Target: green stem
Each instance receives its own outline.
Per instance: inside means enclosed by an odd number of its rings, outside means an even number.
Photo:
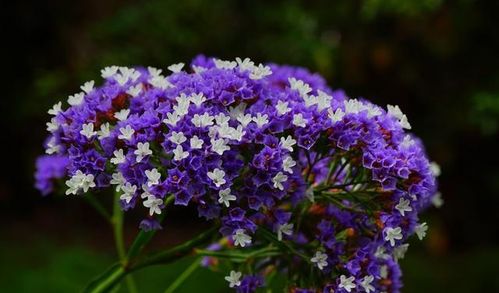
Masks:
[[[202,257],[198,257],[183,271],[175,280],[165,291],[165,293],[170,293],[174,292],[188,277],[199,267]]]
[[[88,193],[84,196],[84,197],[87,202],[95,208],[97,212],[103,216],[106,220],[108,223],[112,224],[112,220],[111,216],[107,210],[105,208],[92,194]]]

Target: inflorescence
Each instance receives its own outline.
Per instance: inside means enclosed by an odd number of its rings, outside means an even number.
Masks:
[[[139,226],[144,229],[157,229],[161,227],[157,217],[164,212],[166,197],[174,195],[174,205],[195,206],[200,217],[219,222],[222,240],[206,249],[221,254],[236,249],[243,252],[227,271],[227,284],[239,292],[252,292],[265,284],[276,271],[287,274],[289,292],[400,292],[401,272],[397,262],[408,248],[407,239],[414,233],[420,240],[426,235],[427,225],[419,222],[418,213],[431,204],[442,204],[436,186],[437,166],[430,164],[419,139],[404,131],[412,127],[398,106],[388,106],[386,110],[363,99],[349,99],[343,91],[329,89],[322,77],[304,69],[286,66],[254,64],[250,59],[228,61],[198,56],[185,71],[183,63],[170,65],[168,76],[155,68],[106,67],[101,72],[105,84],[96,88],[93,81],[86,82],[78,93],[68,97],[69,108],[58,102],[48,113],[54,117],[46,125],[50,134],[45,142],[46,154],[37,160],[36,186],[44,194],[49,194],[62,179],[68,195],[111,189],[119,193],[123,210],[143,209],[144,219]],[[202,260],[205,265],[213,266],[219,263],[215,255]]]

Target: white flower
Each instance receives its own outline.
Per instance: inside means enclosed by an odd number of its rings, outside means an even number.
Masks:
[[[310,95],[311,96],[307,95],[303,96],[303,98],[305,105],[308,108],[318,103],[318,100],[316,96]]]
[[[129,80],[129,76],[127,75],[119,74],[117,74],[113,76],[117,83],[121,86],[125,85]]]
[[[327,258],[328,260],[328,255],[320,251],[317,251],[314,256],[310,259],[312,263],[315,263],[320,270],[324,270],[322,269],[328,265]]]
[[[293,117],[292,124],[299,127],[305,127],[308,121],[305,119],[304,119],[302,114],[300,113],[293,115]]]
[[[437,192],[432,198],[431,200],[433,205],[437,208],[439,208],[444,204],[444,200],[442,198],[442,194],[439,192]]]
[[[387,254],[384,246],[378,246],[375,252],[374,256],[377,258],[381,259],[385,259],[385,260],[390,258],[390,255]]]
[[[126,183],[126,179],[124,177],[121,172],[117,172],[112,174],[112,179],[110,180],[110,184],[115,185],[116,185],[116,192],[119,192],[125,184]]]
[[[94,83],[95,84],[93,80],[86,82],[79,88],[83,91],[88,94],[93,91],[94,87]]]
[[[286,138],[282,137],[281,136],[280,143],[281,147],[288,150],[288,151],[293,152],[293,147],[296,143],[296,139],[295,141],[289,134]]]
[[[187,140],[183,132],[179,132],[173,131],[170,138],[169,139],[172,143],[177,144],[181,144]]]
[[[435,162],[433,160],[430,164],[430,170],[433,175],[433,176],[437,177],[441,175],[441,170],[440,166]]]
[[[406,116],[401,110],[398,105],[393,106],[391,105],[387,105],[388,114],[391,115],[399,120],[399,123],[401,127],[407,129],[411,129],[411,125],[410,125]]]
[[[366,107],[366,108],[368,112],[368,118],[369,118],[381,115],[382,113],[380,108],[372,104],[368,104]]]
[[[189,155],[189,153],[184,151],[182,146],[181,145],[177,145],[177,147],[173,150],[174,158],[172,158],[176,161],[180,161],[188,157]]]
[[[47,142],[46,149],[46,153],[50,155],[51,154],[58,153],[60,150],[60,145],[57,144],[56,141],[55,137],[53,137]]]
[[[288,155],[284,157],[283,164],[283,170],[288,173],[293,174],[293,172],[292,167],[296,166],[296,162],[293,160],[291,156]]]
[[[236,119],[241,116],[244,115],[247,104],[243,102],[239,103],[236,107],[233,106],[229,107],[229,115],[231,118],[232,119]]]
[[[362,102],[357,100],[358,99],[350,99],[344,101],[345,111],[346,114],[356,114],[364,110],[365,109],[363,104]]]
[[[132,96],[133,97],[137,97],[140,93],[142,90],[142,84],[138,84],[129,88],[126,93]]]
[[[426,236],[426,235],[428,228],[427,224],[424,222],[425,223],[418,224],[415,228],[415,232],[420,241],[421,240]]]
[[[306,96],[308,93],[312,91],[312,88],[306,83],[301,80],[296,79],[292,77],[291,76],[288,80],[290,84],[292,90],[297,90],[302,97]]]
[[[317,103],[317,108],[319,112],[323,111],[323,110],[331,107],[331,102],[333,98],[333,97],[320,90],[318,90]]]
[[[237,65],[238,64],[234,61],[227,61],[219,59],[214,58],[213,60],[215,64],[216,67],[220,69],[234,69]]]
[[[167,67],[167,69],[174,73],[178,73],[182,71],[182,67],[183,68],[185,64],[183,63],[176,63],[178,64],[173,64]]]
[[[58,113],[62,112],[62,102],[57,102],[59,103],[54,104],[52,108],[49,111],[48,109],[48,114],[50,115],[54,115],[55,117]]]
[[[149,198],[147,197],[152,196],[152,194],[151,194],[148,186],[146,185],[148,184],[142,184],[142,187],[141,185],[143,192],[141,194],[141,198],[144,199]]]
[[[276,107],[275,105],[278,115],[280,116],[285,114],[291,111],[291,108],[288,107],[289,102],[284,102],[280,100],[277,103]]]
[[[174,113],[167,113],[167,119],[166,117],[163,121],[164,123],[173,127],[173,126],[177,126],[176,125],[181,118],[176,112],[172,112]]]
[[[384,279],[388,277],[388,266],[386,265],[382,265],[380,268],[380,277]]]
[[[216,129],[218,133],[219,137],[229,139],[240,141],[246,132],[244,131],[242,126],[240,125],[236,128],[231,127],[227,124],[224,124],[224,125],[211,128],[210,130]]]
[[[395,207],[400,213],[403,216],[405,216],[405,212],[409,212],[413,210],[411,206],[410,205],[410,201],[404,198],[400,198],[399,201],[399,202]]]
[[[231,192],[230,188],[225,188],[227,189],[220,190],[219,193],[219,197],[218,201],[221,205],[222,203],[227,207],[231,206],[229,201],[233,201],[236,200],[236,196],[235,196],[229,193]]]
[[[351,276],[347,278],[345,275],[341,275],[340,278],[340,283],[338,287],[339,288],[344,288],[347,292],[351,292],[352,289],[356,288],[356,285],[354,284],[355,278],[354,276]]]
[[[173,106],[174,111],[179,115],[182,116],[186,115],[188,113],[190,104],[190,99],[183,93],[178,97],[176,98],[177,104],[178,105]]]
[[[136,156],[136,162],[141,162],[143,158],[147,156],[152,154],[152,151],[148,148],[150,147],[149,142],[141,143],[143,142],[138,142],[137,146],[137,150],[133,151]]]
[[[219,113],[214,117],[217,125],[222,126],[228,123],[230,119],[230,116],[228,116],[222,113]]]
[[[269,123],[268,116],[267,114],[262,115],[261,113],[257,113],[257,116],[253,117],[253,120],[257,125],[260,128]]]
[[[388,227],[384,229],[385,235],[385,241],[389,241],[391,246],[395,246],[395,240],[401,240],[403,237],[402,233],[402,229],[399,227],[391,228],[393,227]]]
[[[101,76],[106,79],[114,76],[116,73],[118,69],[118,67],[116,66],[108,66],[101,70]]]
[[[254,66],[255,68],[254,62],[249,59],[251,58],[246,58],[243,60],[240,59],[242,58],[236,57],[235,59],[238,65],[239,70],[242,72],[242,71],[253,70]]]
[[[212,139],[210,140],[211,146],[212,151],[220,155],[223,155],[224,152],[231,149],[230,148],[230,147],[226,145],[226,143],[224,139],[220,138],[221,139]]]
[[[128,109],[123,109],[118,112],[114,113],[114,117],[120,121],[123,121],[127,119],[130,112],[130,110]]]
[[[216,187],[220,187],[222,185],[226,183],[226,180],[224,179],[225,173],[223,170],[216,168],[213,171],[209,172],[207,172],[207,176],[212,180]]]
[[[234,245],[237,246],[245,247],[246,245],[251,244],[252,240],[251,236],[245,234],[245,230],[243,229],[237,229],[235,233],[232,237],[232,238],[234,241]]]
[[[333,123],[334,123],[338,122],[342,120],[345,114],[341,108],[337,108],[336,111],[333,111],[331,107],[329,110],[328,108],[328,116],[332,122]]]
[[[249,76],[251,78],[249,79],[257,80],[261,79],[272,74],[272,72],[269,66],[264,66],[263,64],[259,64],[258,68],[257,66],[253,67],[252,71]]]
[[[159,184],[159,180],[160,182],[161,175],[156,168],[153,168],[153,169],[145,171],[145,174],[148,180],[147,185],[149,187]]]
[[[78,94],[71,95],[69,96],[67,101],[69,105],[73,106],[77,106],[81,104],[83,102],[84,98],[84,93],[76,93]]]
[[[279,241],[282,241],[282,238],[283,234],[290,236],[293,234],[293,229],[294,225],[290,223],[286,223],[284,224],[279,226],[277,230],[277,237]]]
[[[374,292],[375,290],[375,288],[371,285],[372,281],[373,283],[374,277],[375,276],[369,275],[363,278],[360,284],[360,285],[364,290],[367,293]]]
[[[125,203],[130,203],[137,189],[137,186],[130,184],[132,183],[126,182],[125,184],[121,186],[121,188],[124,193],[121,195],[120,196],[120,200],[123,200],[127,202]]]
[[[198,136],[194,135],[190,140],[190,147],[193,149],[201,149],[204,142],[203,140],[198,138]]]
[[[132,140],[131,139],[135,131],[130,125],[125,126],[127,127],[121,128],[119,130],[121,134],[118,137],[118,139],[128,140]]]
[[[245,115],[241,115],[236,118],[239,123],[240,123],[242,127],[245,127],[254,120],[253,119],[251,115],[251,114],[247,114]]]
[[[77,194],[77,193],[80,189],[84,192],[86,192],[91,188],[95,187],[96,185],[94,181],[94,175],[90,174],[84,174],[81,170],[77,170],[75,174],[68,180],[67,179],[66,184],[69,188],[65,191],[66,195],[71,194]]]
[[[101,124],[100,129],[97,133],[99,139],[103,139],[109,137],[110,135],[110,125],[107,121],[106,123]]]
[[[415,143],[411,136],[409,135],[405,135],[403,140],[401,144],[402,147],[407,148],[411,147]]]
[[[55,118],[55,117],[51,119],[51,121],[46,123],[47,128],[46,128],[48,132],[53,132],[59,129],[59,124]]]
[[[111,163],[112,163],[116,165],[124,163],[126,160],[125,156],[124,155],[123,149],[118,149],[120,150],[115,150],[113,153],[114,157],[110,159]]]
[[[198,107],[202,105],[207,99],[203,94],[204,93],[199,93],[197,94],[192,94],[190,97],[190,101]]]
[[[80,130],[80,134],[81,134],[89,139],[90,139],[94,136],[98,134],[96,133],[98,132],[94,131],[94,124],[92,123],[87,123],[82,125],[82,130]]]
[[[192,68],[196,74],[199,74],[207,70],[205,67],[200,66],[192,65]]]
[[[408,123],[408,119],[406,115],[402,115],[404,116],[400,119],[399,123],[402,128],[410,130],[412,128],[409,122]]]
[[[409,244],[403,244],[399,246],[394,248],[393,251],[393,255],[396,261],[397,260],[402,259],[404,258],[407,251],[409,247]]]
[[[154,77],[155,76],[160,76],[162,72],[162,70],[160,69],[158,69],[154,67],[149,66],[148,69],[149,74]]]
[[[242,273],[241,272],[237,272],[233,270],[232,270],[229,275],[230,276],[225,276],[225,279],[228,283],[229,281],[229,287],[231,288],[240,286],[241,282],[240,279],[242,275]]]
[[[288,176],[281,172],[278,172],[272,179],[273,184],[274,188],[278,188],[280,190],[284,190],[284,187],[282,183],[286,182],[288,178]]]
[[[160,75],[158,76],[154,76],[151,78],[149,78],[148,82],[155,87],[165,90],[173,86],[167,79],[167,78]]]
[[[161,214],[161,210],[160,206],[163,204],[163,200],[155,197],[156,196],[150,195],[147,198],[147,200],[143,202],[144,207],[149,208],[149,215],[152,216],[155,214]]]
[[[210,115],[206,112],[202,114],[204,115],[195,114],[191,120],[192,124],[197,127],[204,127],[211,126],[214,124],[213,119],[214,121],[214,117]]]

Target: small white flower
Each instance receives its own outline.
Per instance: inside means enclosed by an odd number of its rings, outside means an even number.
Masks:
[[[177,144],[181,144],[187,140],[183,132],[179,132],[173,131],[170,138],[169,139],[172,143]]]
[[[305,119],[304,119],[302,114],[300,113],[293,115],[293,117],[292,124],[299,127],[304,127],[306,126],[308,121]]]
[[[130,112],[130,110],[128,109],[123,109],[118,112],[114,113],[114,117],[120,121],[125,121],[127,119]]]
[[[400,198],[399,201],[399,202],[395,207],[400,213],[403,216],[405,216],[405,212],[409,212],[413,210],[411,206],[410,205],[410,200],[408,200],[404,198]]]
[[[384,246],[378,246],[375,252],[374,256],[377,258],[381,259],[385,259],[385,260],[390,258],[390,255],[387,254]]]
[[[79,190],[83,190],[83,192],[87,193],[89,189],[95,187],[96,185],[94,181],[94,175],[90,174],[84,174],[82,171],[78,170],[77,171],[70,179],[66,181],[66,185],[69,187],[66,191],[66,195],[71,194],[77,194]]]
[[[402,128],[410,130],[412,128],[409,122],[408,123],[408,119],[406,115],[402,115],[404,116],[400,119],[399,123]]]
[[[238,64],[234,61],[227,61],[219,59],[214,58],[213,60],[215,64],[216,67],[220,69],[226,69],[230,70],[235,68],[237,65]]]
[[[340,283],[338,287],[340,288],[344,288],[347,292],[351,292],[352,289],[356,288],[356,285],[354,284],[355,278],[354,276],[351,276],[347,278],[345,275],[341,275],[340,278]]]
[[[190,101],[198,107],[202,105],[207,99],[203,94],[204,93],[199,93],[197,94],[192,94],[190,97]]]
[[[380,108],[372,104],[368,104],[366,107],[366,108],[368,112],[368,118],[370,118],[381,115],[382,113]]]
[[[196,74],[199,74],[207,70],[205,67],[200,66],[192,65],[192,68]]]
[[[312,263],[315,263],[320,270],[324,270],[322,269],[328,265],[327,258],[328,260],[328,255],[320,251],[317,251],[314,256],[310,259]]]
[[[115,80],[120,86],[124,86],[129,80],[129,76],[127,75],[119,74],[117,74],[113,76]]]
[[[211,146],[212,151],[220,155],[223,155],[224,152],[231,149],[230,148],[229,145],[228,147],[224,139],[220,138],[221,139],[212,139],[210,140]]]
[[[186,115],[189,111],[190,101],[189,97],[188,97],[183,93],[178,97],[176,98],[177,104],[178,105],[173,106],[173,110],[179,115],[182,116]]]
[[[244,115],[247,104],[243,102],[242,102],[235,106],[235,107],[233,106],[229,107],[229,115],[231,119],[236,119],[241,116]]]
[[[111,163],[112,163],[116,165],[124,163],[126,160],[125,156],[124,155],[123,149],[118,149],[120,150],[115,150],[113,153],[114,157],[110,159]]]
[[[101,70],[101,76],[106,79],[114,76],[116,73],[118,69],[118,67],[116,66],[108,66]]]
[[[164,123],[173,127],[180,121],[181,117],[175,112],[171,113],[167,113],[167,119],[166,117],[163,121]]]
[[[94,87],[94,83],[95,84],[93,80],[86,82],[79,88],[83,91],[88,94],[93,91]]]
[[[135,132],[135,130],[129,125],[127,125],[127,126],[123,128],[123,127],[119,129],[120,133],[121,133],[118,137],[118,139],[129,140],[131,140],[132,137]]]
[[[110,184],[115,185],[116,185],[116,192],[119,192],[125,184],[126,183],[126,179],[124,177],[121,172],[117,172],[112,174],[112,179],[110,180]]]
[[[424,222],[425,223],[418,224],[415,228],[415,233],[416,233],[419,240],[421,240],[426,236],[428,228],[427,224]]]
[[[318,90],[317,103],[317,110],[320,112],[331,107],[331,102],[333,98],[333,97],[320,90]]]
[[[397,261],[404,258],[407,251],[409,247],[409,244],[403,244],[399,246],[394,248],[393,251],[393,255],[395,259]]]
[[[71,95],[69,96],[67,101],[69,105],[73,106],[77,106],[81,104],[83,102],[84,98],[84,93],[76,93],[78,94]]]
[[[219,113],[214,117],[217,125],[222,126],[228,123],[230,119],[230,116],[228,116],[222,113]]]
[[[311,96],[307,95],[303,96],[303,98],[305,105],[308,108],[314,105],[318,104],[318,100],[316,96],[310,95]]]
[[[190,140],[190,147],[193,149],[201,149],[204,142],[203,140],[198,138],[198,136],[194,135]]]
[[[50,155],[51,154],[58,153],[60,150],[60,145],[57,144],[56,141],[55,137],[53,137],[47,142],[46,149],[46,153]]]
[[[332,122],[333,123],[334,123],[338,122],[342,120],[345,114],[341,108],[337,108],[336,111],[333,111],[331,107],[329,110],[328,108],[328,116]]]
[[[227,189],[220,190],[219,193],[219,197],[218,201],[221,205],[222,203],[227,207],[231,206],[230,205],[230,201],[232,201],[236,200],[236,196],[235,196],[229,193],[231,192],[230,188],[225,188]]]
[[[266,114],[262,115],[261,113],[257,113],[257,116],[253,117],[253,120],[257,125],[260,128],[269,123],[268,115]]]
[[[287,155],[283,160],[283,170],[288,173],[293,174],[293,172],[292,167],[296,166],[296,161],[293,160],[291,156]]]
[[[411,136],[409,135],[405,135],[403,140],[401,144],[402,147],[407,148],[411,147],[415,143]]]
[[[278,172],[272,179],[273,184],[274,188],[278,188],[280,190],[284,190],[284,187],[282,183],[286,182],[288,180],[288,176],[281,172]]]
[[[137,146],[137,150],[133,151],[136,156],[136,161],[137,163],[142,161],[143,158],[147,156],[152,154],[152,152],[149,147],[150,147],[149,142],[141,143],[143,142],[138,142]]]
[[[165,90],[173,86],[167,79],[167,78],[160,75],[158,76],[154,76],[151,78],[149,78],[148,82],[155,87]]]
[[[142,89],[142,84],[140,83],[136,85],[131,87],[127,90],[127,94],[131,95],[132,97],[136,97],[141,93]]]
[[[393,227],[388,227],[384,229],[385,235],[385,241],[389,241],[391,246],[395,246],[395,240],[401,240],[403,237],[402,233],[402,229],[399,227],[391,228]]]
[[[178,73],[182,71],[182,67],[183,68],[185,64],[183,63],[176,63],[178,64],[173,64],[167,67],[167,69],[174,73]]]
[[[433,175],[433,176],[437,177],[441,175],[441,170],[440,166],[435,162],[433,160],[430,164],[430,170]]]
[[[293,229],[294,225],[291,223],[286,223],[284,224],[279,226],[277,230],[277,237],[279,241],[282,241],[282,238],[283,234],[289,236],[291,236],[293,233]]]
[[[229,275],[230,276],[225,276],[225,279],[228,283],[229,281],[229,286],[230,288],[239,287],[241,284],[240,277],[241,279],[242,274],[241,272],[237,272],[233,270],[232,270]]]
[[[443,201],[442,194],[439,192],[437,192],[432,198],[431,200],[433,205],[437,208],[440,208],[444,203],[444,199]]]
[[[388,266],[386,265],[382,265],[380,268],[380,277],[384,279],[388,277]]]
[[[369,275],[363,278],[360,284],[360,285],[364,290],[367,293],[374,292],[375,290],[374,286],[371,285],[374,279],[374,277],[375,276]]]
[[[81,134],[87,138],[90,139],[94,136],[98,134],[96,133],[98,132],[94,131],[94,124],[92,123],[87,123],[82,125],[82,130],[80,130],[80,134]]]
[[[173,150],[174,158],[172,158],[176,161],[180,161],[188,157],[189,155],[189,153],[184,151],[182,146],[181,145],[177,145],[177,147]]]
[[[408,121],[407,117],[401,110],[398,105],[393,106],[391,105],[387,105],[388,114],[398,119],[401,127],[407,129],[411,129],[411,126]]]
[[[263,64],[259,64],[258,68],[257,66],[253,67],[252,71],[249,76],[251,78],[249,79],[257,80],[261,79],[272,74],[272,72],[269,66],[264,66]]]
[[[203,115],[195,114],[191,120],[192,124],[197,127],[204,127],[211,126],[214,124],[213,119],[214,121],[214,117],[210,115],[206,112],[207,113],[201,114]]]
[[[59,103],[54,104],[52,108],[49,111],[48,109],[48,114],[51,115],[56,116],[58,113],[62,112],[62,102],[57,102]]]
[[[149,75],[154,76],[152,77],[159,76],[160,76],[162,72],[162,70],[154,67],[149,66],[148,69]]]
[[[51,121],[46,123],[47,128],[45,129],[50,132],[54,132],[59,129],[59,124],[55,118],[55,117],[51,119]]]
[[[244,114],[246,115],[241,115],[236,118],[239,123],[240,123],[242,127],[245,127],[254,120],[253,119],[251,115],[251,114]]]
[[[237,229],[235,233],[232,237],[232,238],[234,241],[234,245],[237,246],[245,247],[247,245],[251,244],[252,240],[251,236],[245,234],[245,230],[243,229]]]
[[[240,59],[242,58],[236,57],[235,59],[238,65],[238,67],[241,72],[249,70],[253,70],[254,66],[255,68],[254,62],[249,59],[251,58],[246,58],[243,60]]]
[[[99,139],[103,139],[109,137],[110,135],[110,125],[107,121],[106,123],[101,124],[100,129],[97,133]]]
[[[159,184],[159,180],[160,182],[161,175],[156,168],[153,168],[153,169],[145,171],[145,174],[148,180],[147,185],[149,187]]]
[[[291,108],[288,107],[289,103],[288,102],[284,102],[280,100],[277,103],[276,107],[275,105],[278,115],[280,116],[285,114],[291,111]]]
[[[226,183],[226,180],[224,179],[225,173],[223,170],[216,168],[213,171],[209,172],[207,172],[207,176],[212,180],[216,187],[220,187],[222,185]]]
[[[280,143],[281,147],[291,152],[293,152],[293,147],[296,143],[296,139],[295,141],[289,134],[286,138],[282,137],[281,136]]]
[[[147,200],[143,202],[144,207],[149,208],[149,215],[152,216],[155,214],[161,214],[161,210],[160,206],[163,204],[163,200],[155,197],[156,196],[150,195],[147,198]]]
[[[292,77],[291,76],[288,80],[290,84],[292,90],[297,90],[302,97],[306,96],[308,93],[312,91],[312,88],[306,83],[301,80],[296,79]]]
[[[137,189],[137,186],[130,184],[132,183],[126,182],[122,187],[121,185],[121,189],[124,193],[121,195],[120,196],[120,200],[123,200],[127,202],[125,203],[130,203]]]

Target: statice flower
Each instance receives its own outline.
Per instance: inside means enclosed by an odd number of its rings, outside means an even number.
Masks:
[[[420,140],[405,130],[412,129],[407,117],[398,106],[381,107],[363,99],[351,99],[343,91],[330,89],[323,78],[304,69],[288,66],[256,64],[249,59],[224,60],[199,56],[188,66],[182,63],[170,65],[166,74],[155,68],[106,66],[101,72],[104,82],[100,85],[93,81],[83,84],[80,92],[70,95],[66,105],[58,103],[48,112],[52,116],[47,126],[49,134],[45,144],[46,154],[37,160],[36,186],[44,195],[54,190],[55,181],[65,186],[65,193],[71,196],[97,191],[117,191],[123,210],[139,209],[145,219],[139,225],[144,230],[161,229],[160,222],[167,197],[173,196],[175,205],[197,207],[198,215],[218,226],[223,245],[216,246],[217,253],[238,250],[249,254],[238,254],[237,263],[247,262],[248,266],[235,266],[226,273],[225,281],[238,292],[253,292],[266,283],[265,279],[272,274],[284,272],[289,276],[287,288],[294,292],[400,292],[402,275],[397,261],[407,249],[406,242],[413,234],[422,239],[429,227],[418,220],[420,212],[432,204],[439,206],[442,202],[437,191],[435,177],[441,170],[430,163]],[[209,265],[216,257],[210,257],[204,264]]]

